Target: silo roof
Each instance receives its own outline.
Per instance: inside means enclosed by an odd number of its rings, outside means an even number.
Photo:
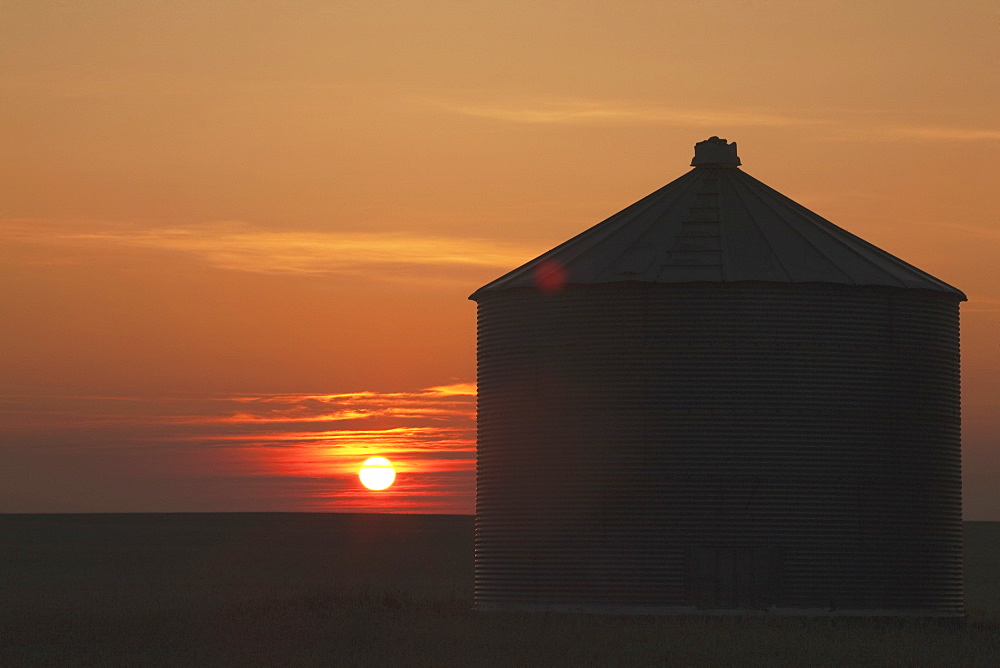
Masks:
[[[714,137],[696,144],[692,170],[593,227],[477,290],[470,298],[475,300],[483,292],[512,288],[545,286],[545,282],[585,284],[631,281],[659,283],[728,282],[827,283],[929,290],[951,294],[960,300],[967,299],[961,291],[835,225],[741,170],[735,143]]]

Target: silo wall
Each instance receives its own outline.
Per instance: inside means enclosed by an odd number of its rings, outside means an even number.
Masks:
[[[479,294],[478,361],[479,407],[475,603],[477,609],[548,609],[604,612],[841,614],[958,616],[962,614],[959,339],[958,302],[954,296],[927,291],[825,284],[734,283],[668,284],[626,282],[570,286],[554,296],[523,287]]]

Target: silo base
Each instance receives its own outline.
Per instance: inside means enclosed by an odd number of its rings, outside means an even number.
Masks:
[[[858,609],[798,608],[773,607],[766,609],[705,609],[689,606],[576,605],[554,604],[521,604],[511,605],[475,603],[473,609],[480,612],[544,612],[570,614],[623,615],[735,617],[741,616],[756,617],[865,618],[898,618],[960,621],[965,619],[965,612],[946,612],[930,610]]]

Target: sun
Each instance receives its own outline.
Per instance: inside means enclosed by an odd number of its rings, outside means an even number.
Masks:
[[[394,482],[396,474],[390,462],[386,459],[382,457],[372,457],[365,461],[360,469],[359,476],[362,484],[369,489],[374,490],[382,490],[387,488]]]

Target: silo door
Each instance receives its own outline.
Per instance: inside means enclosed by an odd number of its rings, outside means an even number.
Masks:
[[[700,609],[737,610],[765,609],[774,603],[777,571],[774,549],[766,547],[701,546],[691,549],[688,576],[689,601]]]

